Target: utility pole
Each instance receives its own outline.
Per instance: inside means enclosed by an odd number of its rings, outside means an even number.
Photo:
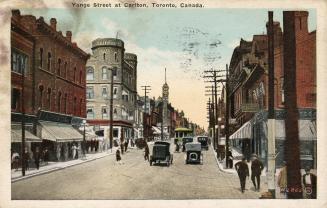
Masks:
[[[268,88],[268,168],[267,166],[268,172],[267,176],[268,184],[268,190],[272,195],[275,199],[275,122],[274,99],[274,77],[275,79],[274,72],[274,39],[273,12],[269,10],[268,15],[268,26],[267,30],[268,36]]]
[[[142,90],[144,90],[144,114],[143,119],[144,117],[143,129],[144,133],[143,131],[144,139],[145,137],[147,142],[148,133],[148,129],[146,124],[147,116],[148,118],[147,114],[147,110],[146,99],[147,95],[151,89],[150,86],[146,85],[142,85],[144,86],[141,86]]]
[[[220,78],[224,76],[218,75],[219,72],[223,72],[225,70],[207,70],[203,72],[210,75],[205,75],[204,78],[209,78],[210,80],[204,82],[213,82],[214,99],[215,117],[215,124],[214,128],[215,136],[213,142],[214,149],[217,149],[218,145],[217,147],[219,136],[217,131],[216,133],[216,126],[217,124],[219,129],[218,116],[219,118],[218,111],[217,94],[217,83],[221,81],[221,80],[217,78]]]
[[[25,176],[25,169],[26,165],[25,162],[25,157],[28,157],[28,155],[25,155],[25,103],[25,85],[24,87],[25,79],[25,69],[26,68],[22,67],[22,93],[21,102],[22,108],[21,106],[22,112],[22,118],[21,122],[22,128],[22,148],[21,153],[22,161],[21,159],[22,169],[22,175]]]
[[[226,167],[228,167],[228,159],[227,161],[228,154],[227,154],[229,150],[229,115],[230,109],[229,111],[230,106],[229,101],[229,80],[229,71],[228,64],[226,64],[226,81],[225,79],[226,85],[226,107],[225,124],[225,157]]]
[[[297,40],[296,33],[296,23],[298,16],[297,12],[291,11],[283,11],[283,24],[284,32],[283,36],[284,52],[283,56],[284,60],[284,76],[285,98],[285,108],[286,112],[285,127],[286,140],[285,141],[285,154],[287,170],[287,184],[288,192],[287,196],[291,199],[299,199],[303,197],[302,193],[301,182],[301,176],[300,149],[299,132],[298,119],[299,115],[297,103],[297,65],[296,67],[297,62],[296,58],[297,52],[296,44]]]

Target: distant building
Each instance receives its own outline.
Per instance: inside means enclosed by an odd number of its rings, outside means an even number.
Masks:
[[[134,132],[133,127],[135,116],[135,112],[137,104],[137,92],[136,87],[137,81],[137,57],[135,54],[125,53],[124,42],[121,40],[113,38],[101,38],[92,41],[92,54],[86,65],[86,72],[87,87],[86,91],[87,105],[87,122],[97,130],[104,130],[104,137],[108,145],[109,143],[109,134],[110,110],[109,106],[110,98],[113,97],[113,137],[118,143],[122,136],[126,139],[130,139],[134,137]],[[110,94],[111,85],[113,85],[113,94]],[[111,76],[113,76],[113,83],[111,83]]]

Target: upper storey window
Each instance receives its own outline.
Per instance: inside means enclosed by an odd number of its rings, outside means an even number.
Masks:
[[[94,69],[91,67],[87,67],[87,71],[86,80],[94,80]]]

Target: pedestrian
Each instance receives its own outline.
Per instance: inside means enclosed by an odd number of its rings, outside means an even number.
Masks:
[[[283,163],[283,166],[280,171],[278,177],[277,181],[277,185],[278,185],[280,189],[280,193],[286,198],[288,197],[286,197],[287,191],[287,166],[285,160]]]
[[[75,144],[73,144],[72,149],[72,159],[75,159],[76,158],[77,148]]]
[[[229,149],[227,157],[227,168],[233,168],[233,162],[234,158],[231,151]]]
[[[310,167],[306,167],[305,169],[305,173],[302,177],[303,179],[303,183],[306,195],[306,198],[311,199],[316,199],[316,190],[317,176],[315,174],[311,173],[310,172],[311,168]]]
[[[119,163],[120,163],[121,159],[121,157],[119,149],[117,149],[116,152],[116,162]]]
[[[264,168],[264,167],[263,163],[259,160],[256,154],[253,154],[251,168],[251,179],[253,183],[256,192],[260,190],[260,179],[261,173]],[[257,185],[256,183],[257,180]]]
[[[19,159],[20,157],[18,152],[14,151],[13,150],[12,159],[12,164],[13,170],[14,168],[16,172],[17,171],[19,166]]]
[[[125,148],[125,152],[127,152],[128,144],[128,140],[126,140],[124,144]]]
[[[23,161],[24,168],[25,170],[29,170],[29,164],[30,156],[27,148],[26,147],[22,157]]]
[[[49,152],[47,148],[45,148],[45,150],[43,152],[43,160],[46,165],[48,164],[49,158]]]
[[[40,159],[40,155],[41,156],[39,151],[39,147],[36,147],[34,154],[34,162],[36,166],[36,169],[39,170]]]
[[[251,161],[250,160],[250,147],[248,143],[246,143],[245,150],[244,151],[244,155],[246,158],[247,162]]]
[[[246,162],[246,158],[244,157],[243,156],[242,161],[240,161],[235,164],[235,168],[238,174],[240,180],[241,190],[243,194],[244,192],[246,183],[246,179],[247,175],[249,178],[249,170],[248,166]]]
[[[149,161],[149,148],[147,144],[145,145],[144,158],[144,159]]]

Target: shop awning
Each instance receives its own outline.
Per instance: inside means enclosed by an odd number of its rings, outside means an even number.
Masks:
[[[97,140],[98,138],[98,137],[95,133],[93,129],[94,128],[90,126],[86,126],[85,129],[85,138],[87,141],[91,141],[93,139]],[[79,130],[82,134],[83,137],[84,126],[83,128],[83,126],[79,128]]]
[[[11,142],[22,142],[22,130],[20,129],[12,129],[11,132]],[[30,132],[27,130],[25,130],[25,141],[28,142],[43,142],[41,141],[43,140],[38,137],[34,135]]]
[[[312,121],[310,120],[300,120],[298,121],[299,131],[299,136],[300,140],[312,140],[316,138],[317,136],[316,130],[314,125]],[[283,120],[275,120],[275,127],[276,131],[275,135],[276,139],[285,139],[285,121]]]
[[[83,135],[81,134],[69,124],[53,122],[43,121],[39,121],[41,127],[40,136],[43,139],[58,142],[82,141],[83,139]]]
[[[251,121],[249,121],[244,124],[235,132],[228,138],[230,139],[251,139],[252,137],[252,126]]]

